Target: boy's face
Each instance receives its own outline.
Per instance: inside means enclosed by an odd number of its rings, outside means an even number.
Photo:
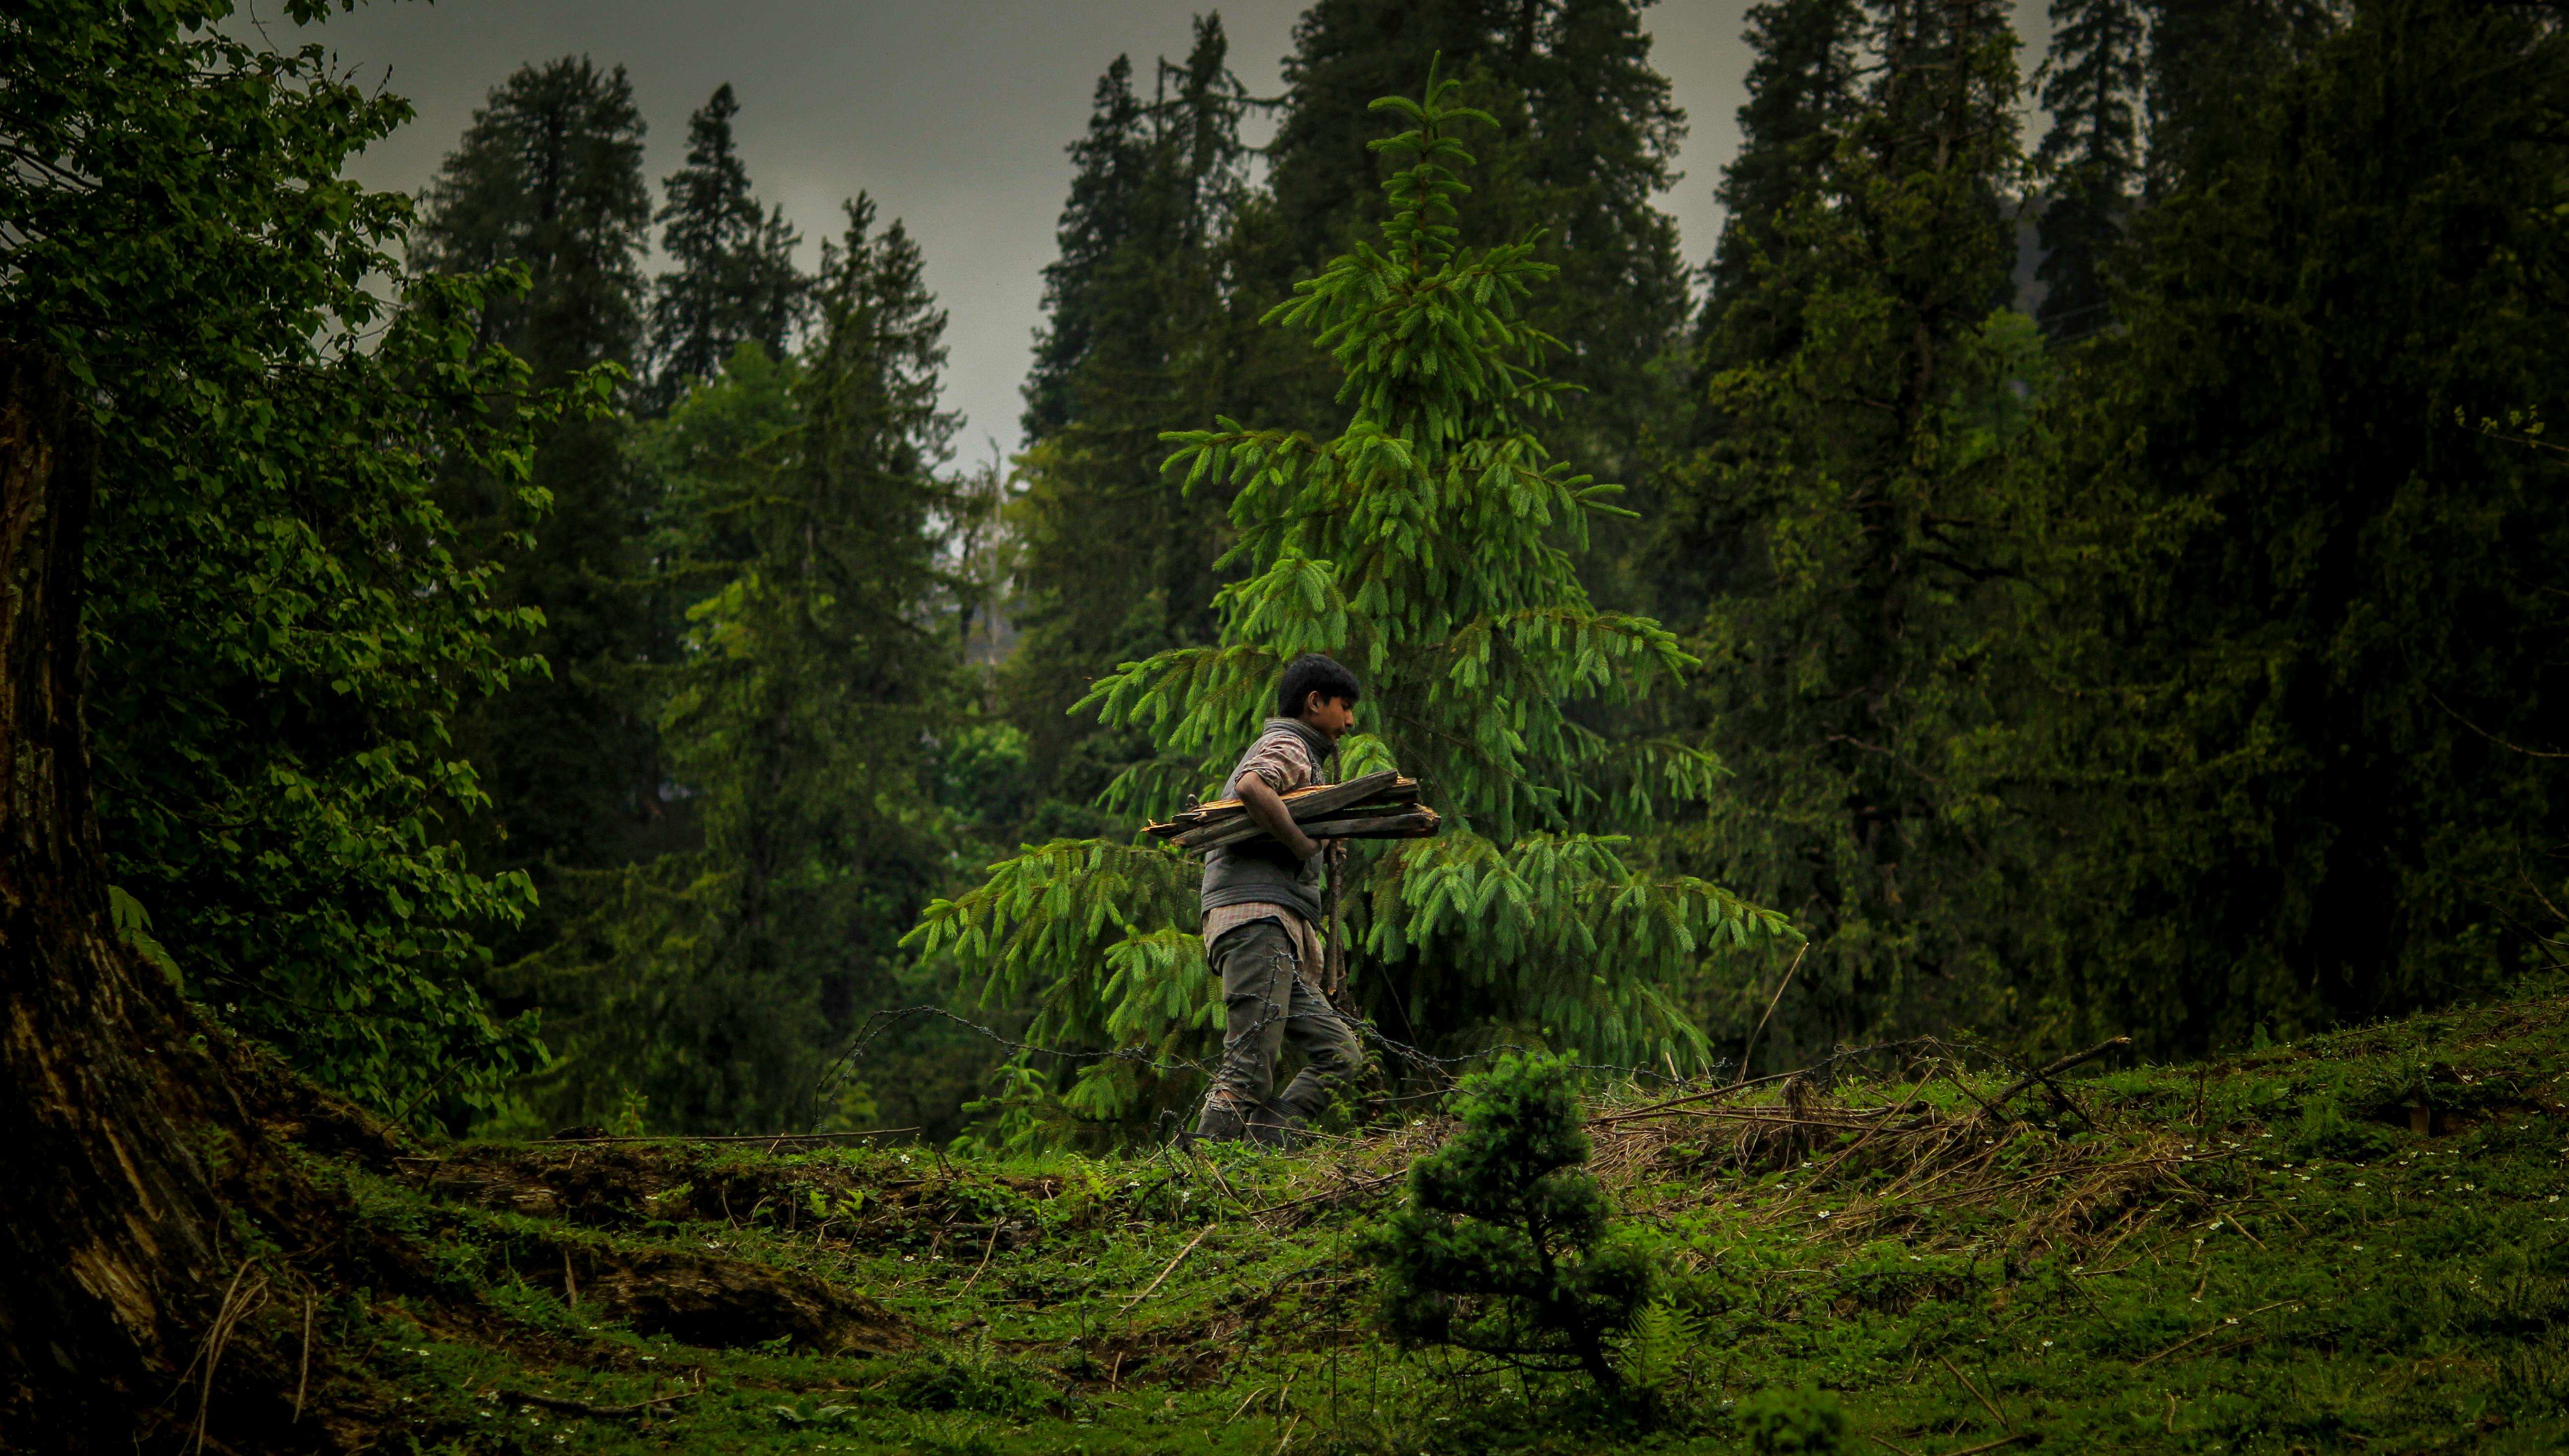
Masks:
[[[1300,717],[1301,721],[1334,742],[1353,727],[1355,719],[1354,703],[1345,699],[1325,696],[1317,690],[1307,694]]]

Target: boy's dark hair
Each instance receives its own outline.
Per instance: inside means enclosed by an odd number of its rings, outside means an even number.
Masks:
[[[1290,717],[1299,715],[1309,694],[1316,691],[1326,699],[1338,699],[1352,704],[1360,699],[1360,691],[1356,678],[1348,668],[1324,654],[1304,653],[1291,661],[1285,668],[1280,683],[1278,697],[1278,716]]]

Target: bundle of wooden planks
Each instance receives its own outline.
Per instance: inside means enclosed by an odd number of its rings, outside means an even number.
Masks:
[[[1332,785],[1313,786],[1281,796],[1293,820],[1312,838],[1413,838],[1435,836],[1442,824],[1437,812],[1419,803],[1417,782],[1385,770]],[[1192,807],[1167,822],[1147,825],[1145,832],[1189,850],[1208,850],[1255,838],[1265,833],[1240,800],[1224,800]]]

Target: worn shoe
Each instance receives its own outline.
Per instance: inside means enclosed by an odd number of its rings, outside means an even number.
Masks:
[[[1211,1142],[1241,1142],[1249,1135],[1249,1121],[1237,1107],[1221,1100],[1209,1100],[1200,1115],[1194,1134],[1197,1138]]]
[[[1290,1150],[1304,1141],[1301,1132],[1304,1120],[1284,1103],[1271,1099],[1262,1104],[1257,1114],[1247,1121],[1247,1135],[1249,1140],[1260,1146],[1279,1151]]]

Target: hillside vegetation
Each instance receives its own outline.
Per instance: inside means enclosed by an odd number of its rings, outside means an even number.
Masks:
[[[1389,1348],[1368,1321],[1373,1274],[1352,1253],[1355,1231],[1402,1198],[1406,1166],[1453,1130],[1433,1103],[1288,1154],[1166,1149],[1123,1157],[957,1158],[926,1148],[621,1140],[408,1150],[347,1114],[303,1113],[308,1154],[352,1204],[374,1286],[263,1300],[254,1318],[312,1322],[305,1420],[344,1445],[445,1452],[1345,1452],[1886,1450],[1929,1456],[1998,1449],[2080,1451],[2557,1450],[2569,1432],[2569,1208],[2557,1084],[2569,1074],[2569,996],[2550,994],[2367,1027],[2206,1063],[2023,1076],[1973,1049],[1924,1041],[1843,1054],[1788,1080],[1602,1091],[1591,1103],[1592,1168],[1665,1271],[1661,1294],[1621,1340],[1620,1371],[1636,1398],[1610,1403],[1579,1377],[1520,1375],[1444,1351]]]

